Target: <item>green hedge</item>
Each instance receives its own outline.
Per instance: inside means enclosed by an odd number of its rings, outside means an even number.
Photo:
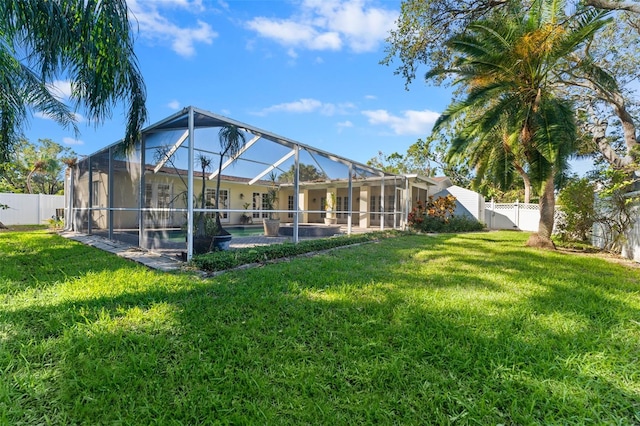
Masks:
[[[297,244],[290,242],[232,250],[211,252],[193,257],[192,262],[199,269],[212,272],[225,270],[237,267],[245,264],[258,263],[276,259],[289,257],[307,253],[325,250],[337,247],[367,242],[399,234],[399,230],[371,233],[301,241]]]
[[[473,218],[469,218],[468,216],[454,216],[449,218],[448,222],[445,223],[442,219],[425,215],[424,219],[421,223],[414,225],[414,229],[418,231],[425,232],[447,233],[466,232],[472,232],[484,230],[484,225],[480,222]]]

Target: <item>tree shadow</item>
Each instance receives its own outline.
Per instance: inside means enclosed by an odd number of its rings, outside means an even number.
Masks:
[[[0,243],[3,248],[3,260],[0,264],[0,276],[4,277],[5,281],[0,288],[0,293],[13,293],[22,291],[32,288],[41,290],[53,286],[58,283],[82,277],[89,273],[114,272],[124,267],[132,266],[132,262],[96,248],[66,239],[60,236],[43,233],[35,233],[27,235],[23,234],[19,240],[12,240],[11,235],[4,235],[8,238]]]
[[[384,240],[374,248],[363,246],[232,273],[201,282],[187,276],[173,276],[175,284],[85,299],[60,300],[44,305],[24,305],[0,311],[1,322],[12,327],[1,335],[0,367],[13,382],[0,400],[9,409],[9,418],[30,423],[49,417],[55,423],[214,423],[343,424],[380,423],[441,424],[468,422],[515,424],[580,422],[588,414],[595,423],[637,418],[640,398],[615,370],[635,363],[632,352],[608,353],[608,364],[590,369],[583,365],[616,341],[612,331],[628,318],[637,318],[638,310],[618,296],[632,293],[633,281],[610,283],[605,276],[582,286],[585,264],[560,257],[568,266],[556,269],[551,279],[539,279],[541,268],[549,268],[547,257],[531,249],[490,248],[468,236]],[[541,291],[530,294],[511,288],[524,276]],[[449,243],[468,255],[458,261],[445,254]],[[558,328],[551,320],[576,320],[577,327]],[[590,268],[613,274],[617,271],[595,261]],[[149,272],[148,277],[161,283],[167,276]],[[498,270],[498,279],[482,269]],[[514,300],[502,301],[502,294],[512,295]],[[502,258],[510,249],[511,263]],[[448,304],[448,297],[462,302]]]

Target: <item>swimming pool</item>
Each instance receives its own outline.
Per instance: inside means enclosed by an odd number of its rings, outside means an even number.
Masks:
[[[168,229],[164,230],[147,230],[147,239],[160,240],[167,242],[178,243],[184,243],[186,240],[186,230],[180,229]],[[264,235],[264,230],[262,225],[247,226],[241,225],[235,225],[231,226],[225,226],[224,229],[235,237],[260,236]]]

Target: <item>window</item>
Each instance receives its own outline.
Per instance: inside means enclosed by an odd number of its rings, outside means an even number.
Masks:
[[[341,218],[343,217],[343,213],[341,211],[343,210],[343,206],[342,203],[343,197],[338,197],[340,196],[336,197],[336,207],[335,207],[338,212],[336,215],[337,218]],[[345,201],[346,203],[346,199],[345,197]]]
[[[254,218],[260,218],[260,212],[257,210],[261,210],[262,202],[262,197],[260,193],[256,192],[255,191],[252,195],[252,210],[255,210],[252,214],[253,219]]]
[[[342,204],[339,204],[341,211],[342,209],[341,217],[345,217],[344,218],[348,217],[348,213],[349,207],[348,205],[349,197],[342,197]]]
[[[145,208],[150,208],[152,207],[153,195],[153,189],[152,184],[148,183],[145,186]]]
[[[169,226],[172,220],[172,214],[168,209],[172,209],[172,185],[168,183],[146,183],[145,187],[144,204],[146,209],[166,209],[163,211],[151,211],[145,214],[145,221],[158,227]]]
[[[92,207],[100,207],[100,199],[99,195],[100,191],[100,181],[93,181],[92,184]]]
[[[375,195],[370,196],[370,205],[371,219],[375,221],[378,217],[377,212],[378,212],[378,208],[377,199]]]
[[[326,199],[325,197],[321,197],[320,200],[320,209],[322,210],[321,217],[321,218],[325,218],[326,216]]]
[[[165,184],[159,183],[157,186],[157,208],[170,208],[171,196],[171,187],[169,184]]]
[[[268,194],[264,193],[260,195],[262,200],[261,203],[261,210],[263,210],[262,214],[262,218],[268,218],[268,213],[265,212],[269,210],[269,199]]]
[[[287,201],[287,208],[289,211],[286,215],[290,218],[294,217],[294,211],[293,213],[294,207],[294,197],[291,195],[289,195]]]
[[[216,193],[215,189],[207,188],[205,194],[206,207],[212,208],[215,207]],[[228,190],[222,188],[220,191],[219,205],[219,209],[224,210],[229,208],[228,202],[229,198]],[[220,212],[220,219],[228,219],[228,212],[224,211],[225,212]]]
[[[347,197],[343,197],[343,201],[342,205],[343,215],[344,218],[347,218],[351,209],[351,205],[350,207],[349,202],[350,200],[348,196]]]

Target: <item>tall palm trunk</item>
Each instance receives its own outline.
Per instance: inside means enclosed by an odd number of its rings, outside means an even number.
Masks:
[[[524,203],[529,203],[531,194],[531,181],[526,171],[516,162],[514,162],[514,167],[517,172],[523,180],[524,184]]]
[[[29,194],[33,194],[32,184],[31,186],[33,176],[35,173],[41,171],[43,168],[45,163],[41,160],[37,160],[34,164],[27,177],[26,182],[27,189]]]
[[[555,249],[555,245],[551,239],[555,217],[555,198],[554,173],[551,173],[544,183],[543,191],[540,198],[539,207],[540,217],[538,231],[536,234],[532,234],[527,243],[528,246],[544,248]]]

